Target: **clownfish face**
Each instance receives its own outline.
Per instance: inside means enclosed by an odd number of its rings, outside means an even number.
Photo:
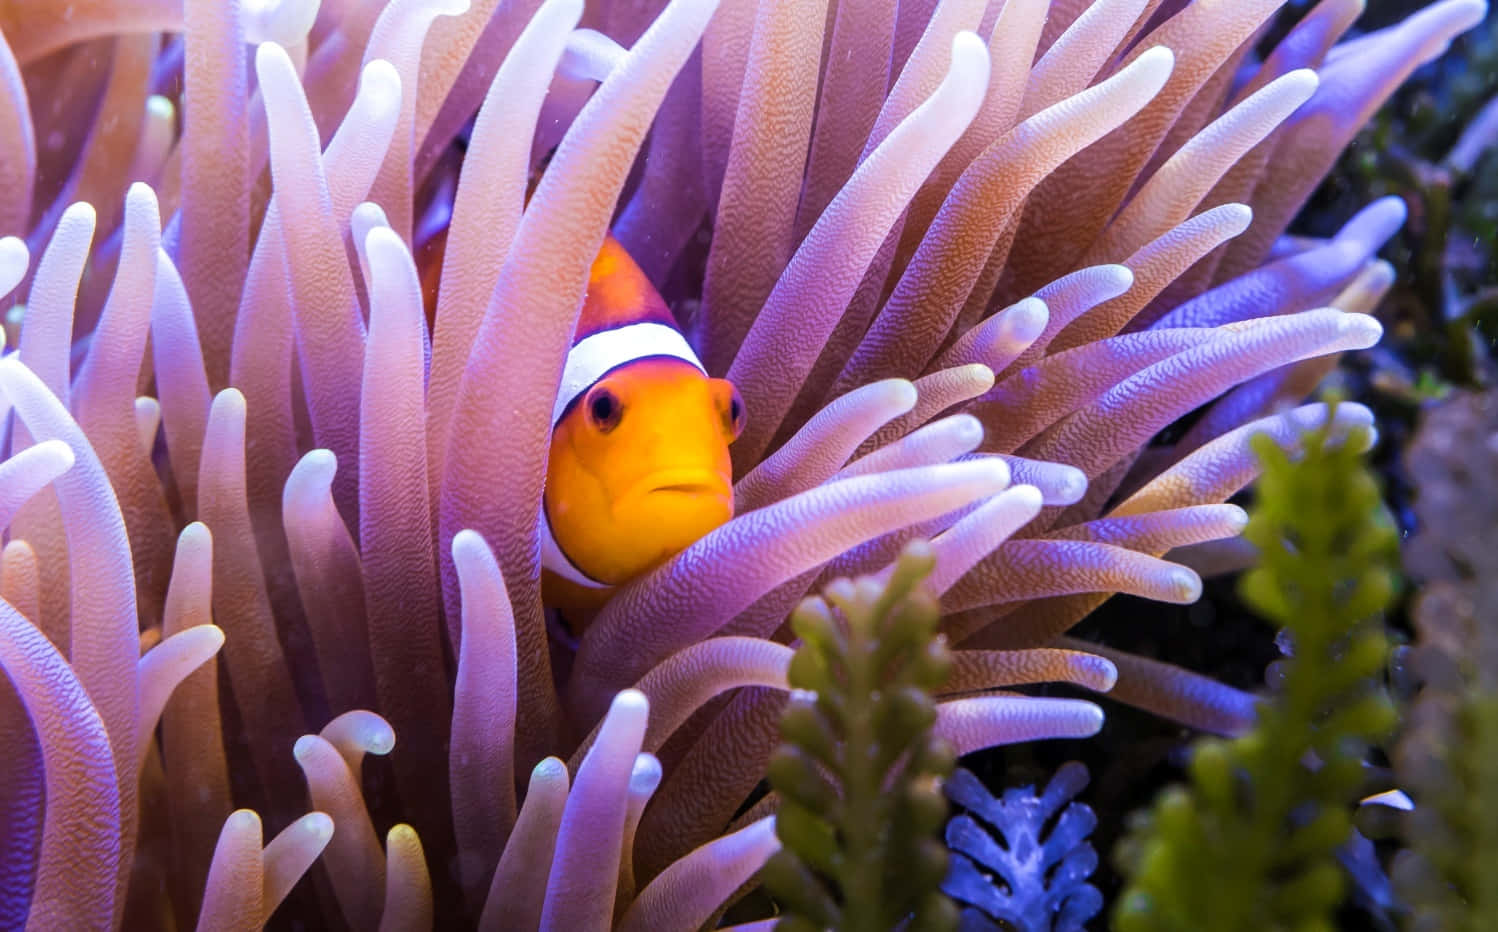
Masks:
[[[691,364],[672,357],[644,357],[610,371],[574,399],[555,425],[550,449],[545,500],[546,517],[558,548],[577,569],[595,581],[611,586],[637,578],[733,517],[732,473],[728,447],[744,425],[743,405],[734,387],[724,379],[709,378]],[[565,610],[590,610],[603,603],[609,590],[584,587],[549,574],[545,600]]]

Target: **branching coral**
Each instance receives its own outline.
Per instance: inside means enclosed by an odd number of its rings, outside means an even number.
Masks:
[[[948,821],[945,838],[953,853],[952,865],[942,889],[963,904],[963,929],[999,929],[998,921],[1026,932],[1080,930],[1102,907],[1102,894],[1087,881],[1097,864],[1097,856],[1087,839],[1097,821],[1090,808],[1074,799],[1086,785],[1088,777],[1085,766],[1072,761],[1059,769],[1039,794],[1032,785],[1007,791],[995,798],[970,771],[959,769],[945,787],[948,798],[965,810]]]
[[[1411,71],[1482,14],[1482,0],[1446,0],[1334,52],[1358,4],[1326,0],[1261,63],[1249,53],[1276,0],[752,3],[372,2],[186,3],[20,0],[0,11],[0,202],[0,282],[24,295],[17,352],[0,362],[0,412],[13,422],[0,494],[7,531],[0,590],[21,652],[0,709],[11,753],[0,760],[7,915],[82,916],[94,926],[224,914],[258,922],[309,860],[306,792],[333,821],[327,898],[295,894],[289,909],[367,924],[482,921],[492,878],[532,899],[524,920],[651,925],[705,886],[696,872],[761,850],[762,828],[714,843],[765,770],[785,692],[786,614],[821,581],[884,570],[910,539],[930,538],[958,693],[1059,678],[1120,697],[1222,731],[1242,727],[1244,696],[1136,658],[1106,659],[1055,639],[1112,592],[1190,602],[1200,580],[1163,554],[1238,534],[1242,513],[1222,503],[1256,475],[1248,437],[1327,420],[1319,405],[1292,410],[1338,352],[1370,345],[1380,332],[1353,293],[1402,212],[1380,201],[1329,242],[1278,241],[1285,224],[1363,118]],[[750,425],[736,450],[738,517],[622,589],[570,652],[549,639],[540,598],[537,530],[553,400],[593,258],[610,225],[675,306],[714,372],[740,381]],[[954,694],[938,718],[959,749],[1097,730],[1102,713],[1082,700]],[[441,225],[449,226],[432,328],[423,327],[419,265]],[[623,819],[619,845],[589,850],[573,835],[587,811]],[[1159,429],[1208,404],[1199,426],[1175,445],[1145,449]],[[526,793],[514,781],[549,756],[572,756],[578,787],[544,763]],[[155,730],[142,717],[178,673],[186,676]],[[222,657],[203,661],[210,618],[224,634]],[[400,746],[361,782],[361,755],[390,748]],[[98,817],[83,821],[73,788],[89,787]],[[1367,411],[1344,405],[1336,429],[1366,425]],[[390,730],[354,725],[348,714],[379,714]],[[623,43],[577,38],[584,23]],[[527,202],[526,179],[556,149]]]

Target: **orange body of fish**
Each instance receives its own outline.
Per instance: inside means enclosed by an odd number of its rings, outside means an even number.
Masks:
[[[743,405],[731,382],[708,376],[655,288],[620,243],[609,235],[594,262],[578,324],[553,410],[553,427],[541,521],[544,600],[559,610],[575,633],[607,601],[617,586],[650,571],[733,516],[732,472],[728,447],[744,426]],[[429,312],[433,313],[445,232],[423,248],[423,281]]]

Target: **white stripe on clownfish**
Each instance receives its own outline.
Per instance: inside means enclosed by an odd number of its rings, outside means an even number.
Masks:
[[[541,565],[552,572],[578,585],[592,589],[605,589],[612,588],[611,584],[596,580],[589,576],[574,564],[561,549],[552,532],[543,500],[539,522]]]
[[[572,403],[612,370],[639,359],[655,357],[669,357],[683,360],[706,374],[705,368],[680,332],[670,325],[646,321],[594,332],[578,341],[568,353],[553,411],[552,426],[556,426]]]

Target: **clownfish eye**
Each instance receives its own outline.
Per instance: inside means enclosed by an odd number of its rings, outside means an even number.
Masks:
[[[736,438],[742,431],[745,425],[745,414],[743,402],[738,391],[734,389],[731,398],[729,409],[729,423],[731,437]]]
[[[589,394],[585,403],[589,419],[600,432],[607,433],[617,426],[622,417],[623,405],[615,394],[607,388],[601,386],[593,389]]]

